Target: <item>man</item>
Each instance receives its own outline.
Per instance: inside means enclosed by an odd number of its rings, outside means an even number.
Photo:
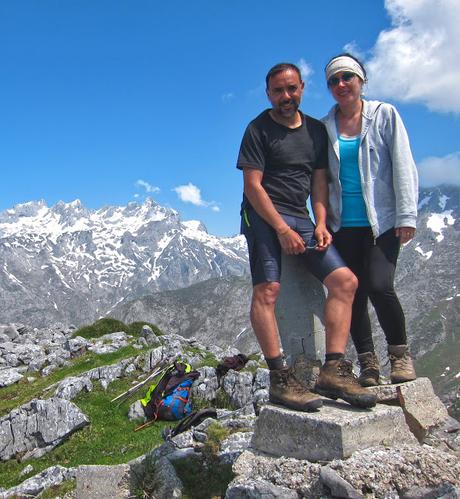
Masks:
[[[358,407],[371,407],[375,405],[375,396],[360,387],[353,375],[350,362],[344,359],[351,318],[351,308],[358,280],[345,265],[331,244],[332,238],[326,227],[326,211],[328,195],[327,178],[327,135],[322,123],[298,111],[304,87],[299,69],[295,65],[285,63],[274,66],[268,73],[266,79],[266,92],[272,108],[263,112],[248,125],[240,149],[237,167],[243,170],[244,190],[242,209],[242,232],[247,238],[253,286],[251,309],[251,322],[270,371],[270,401],[296,410],[313,411],[322,405],[321,397],[305,389],[296,378],[292,369],[287,367],[281,349],[274,307],[280,290],[281,250],[290,255],[296,255],[326,287],[328,291],[324,312],[326,335],[326,360],[315,386],[315,392],[334,399],[341,398]],[[316,228],[311,221],[305,204],[312,188],[312,205],[316,222]]]

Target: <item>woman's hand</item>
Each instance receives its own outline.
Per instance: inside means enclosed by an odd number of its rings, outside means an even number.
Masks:
[[[401,245],[405,244],[411,240],[415,235],[415,228],[411,227],[399,227],[395,229],[395,234],[397,238],[398,236]]]

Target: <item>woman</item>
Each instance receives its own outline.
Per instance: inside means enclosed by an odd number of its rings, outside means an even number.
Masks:
[[[379,384],[380,368],[374,347],[367,305],[370,298],[386,338],[391,366],[391,382],[396,383],[414,380],[416,375],[407,343],[404,314],[394,288],[394,276],[400,245],[408,242],[415,236],[418,192],[417,172],[412,156],[406,131],[398,112],[388,103],[362,100],[362,89],[367,80],[365,70],[361,62],[349,54],[342,54],[330,60],[325,69],[328,88],[337,103],[323,120],[327,128],[329,139],[329,160],[331,177],[329,187],[330,204],[327,222],[334,233],[334,244],[347,264],[359,279],[359,287],[354,298],[351,334],[357,351],[360,368],[359,382],[364,386],[373,386]]]

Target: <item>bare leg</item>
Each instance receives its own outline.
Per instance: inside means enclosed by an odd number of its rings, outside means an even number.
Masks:
[[[326,334],[326,353],[344,353],[347,345],[350,330],[352,306],[354,296],[358,283],[356,276],[346,267],[342,267],[333,271],[325,278],[324,283],[328,290],[328,294],[325,305],[324,314]]]
[[[281,285],[277,282],[266,282],[254,286],[250,313],[251,323],[262,351],[266,358],[275,358],[281,355],[281,350],[278,329],[275,314],[275,306]]]

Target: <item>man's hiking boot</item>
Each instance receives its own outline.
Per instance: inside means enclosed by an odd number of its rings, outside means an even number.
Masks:
[[[416,380],[416,375],[412,359],[407,345],[388,345],[389,358],[391,365],[390,379],[393,384],[406,382]]]
[[[379,362],[375,352],[366,352],[364,353],[358,354],[358,359],[360,367],[360,374],[358,380],[361,386],[366,387],[375,386],[379,386],[380,369]]]
[[[353,374],[351,361],[346,360],[342,359],[326,361],[322,368],[314,389],[315,392],[326,397],[334,399],[340,398],[354,406],[362,408],[368,408],[376,406],[376,395],[367,390],[360,385],[355,375]]]
[[[291,409],[310,412],[314,411],[322,406],[322,399],[318,396],[302,386],[295,376],[292,368],[286,368],[277,370],[270,370],[270,381],[269,398],[270,402],[281,405]]]

